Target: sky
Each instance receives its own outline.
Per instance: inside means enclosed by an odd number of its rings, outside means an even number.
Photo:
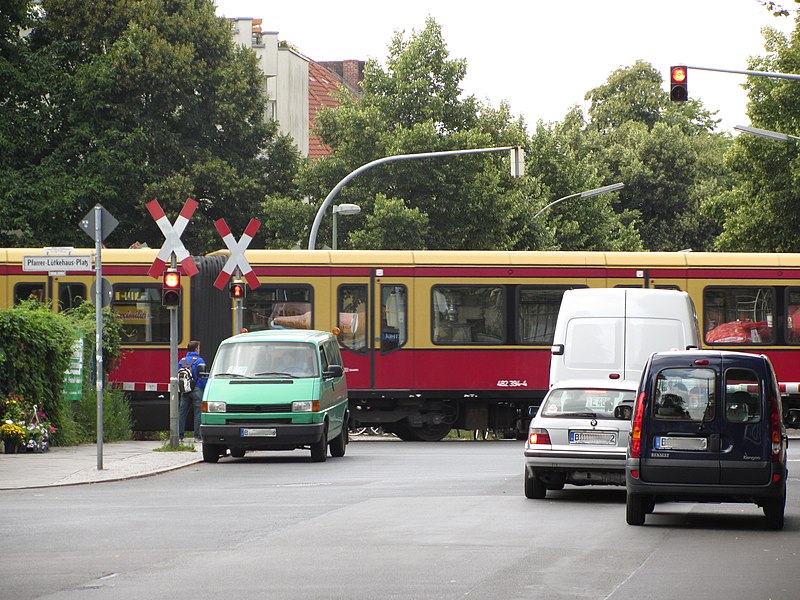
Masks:
[[[429,15],[439,24],[451,58],[466,58],[468,70],[461,89],[496,108],[505,100],[515,116],[523,116],[531,132],[538,121],[561,121],[573,105],[587,106],[583,98],[588,91],[605,83],[611,73],[643,59],[661,72],[666,92],[672,64],[732,70],[748,70],[748,57],[766,55],[761,29],[768,25],[788,34],[794,30],[794,16],[775,18],[756,0],[649,0],[642,2],[615,0],[497,0],[475,3],[458,0],[408,0],[387,4],[373,0],[318,0],[271,2],[263,0],[216,0],[218,16],[262,18],[263,31],[273,31],[303,54],[316,61],[361,60],[374,59],[384,64],[394,32],[421,32]],[[749,125],[744,75],[689,69],[688,78],[689,98],[701,100],[706,109],[719,112],[720,130],[733,132],[734,125]],[[791,0],[781,2],[789,9],[798,6]]]

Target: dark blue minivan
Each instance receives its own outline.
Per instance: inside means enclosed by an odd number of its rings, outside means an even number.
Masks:
[[[768,527],[775,530],[783,528],[787,472],[786,452],[787,441],[778,386],[772,365],[766,356],[736,352],[714,351],[673,351],[654,353],[646,364],[635,402],[626,462],[626,518],[629,525],[644,525],[646,513],[653,512],[656,501],[752,502],[763,508]]]

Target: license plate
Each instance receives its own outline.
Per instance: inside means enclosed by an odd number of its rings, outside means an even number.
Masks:
[[[276,437],[276,428],[240,428],[240,437]]]
[[[703,451],[707,450],[708,444],[708,439],[704,437],[679,437],[657,436],[655,440],[655,449],[662,450],[686,450]]]
[[[616,445],[617,438],[617,434],[613,432],[583,431],[569,431],[569,443],[574,444],[612,445]]]

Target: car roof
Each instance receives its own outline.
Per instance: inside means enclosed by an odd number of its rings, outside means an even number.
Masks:
[[[609,389],[630,390],[634,391],[638,389],[639,381],[627,380],[596,379],[570,379],[556,382],[550,387],[551,390],[556,389]]]
[[[333,337],[330,332],[315,330],[285,329],[278,330],[262,330],[235,335],[223,341],[222,344],[245,342],[266,342],[270,341],[291,342],[299,342],[319,344],[332,338]]]
[[[762,361],[766,359],[765,355],[738,351],[716,350],[671,350],[669,351],[656,352],[653,356],[654,360],[667,360],[671,358],[684,359],[699,359],[706,358],[723,359],[727,358],[734,359],[750,359],[758,361]]]

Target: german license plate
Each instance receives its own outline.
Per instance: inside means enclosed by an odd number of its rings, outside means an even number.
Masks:
[[[703,451],[707,450],[708,444],[708,439],[704,437],[679,437],[657,436],[655,440],[655,449],[662,450],[684,450]]]
[[[569,433],[569,444],[576,444],[610,445],[616,445],[617,437],[617,433],[613,432],[583,431],[574,431],[572,429]]]
[[[276,428],[240,428],[240,437],[276,437]]]

